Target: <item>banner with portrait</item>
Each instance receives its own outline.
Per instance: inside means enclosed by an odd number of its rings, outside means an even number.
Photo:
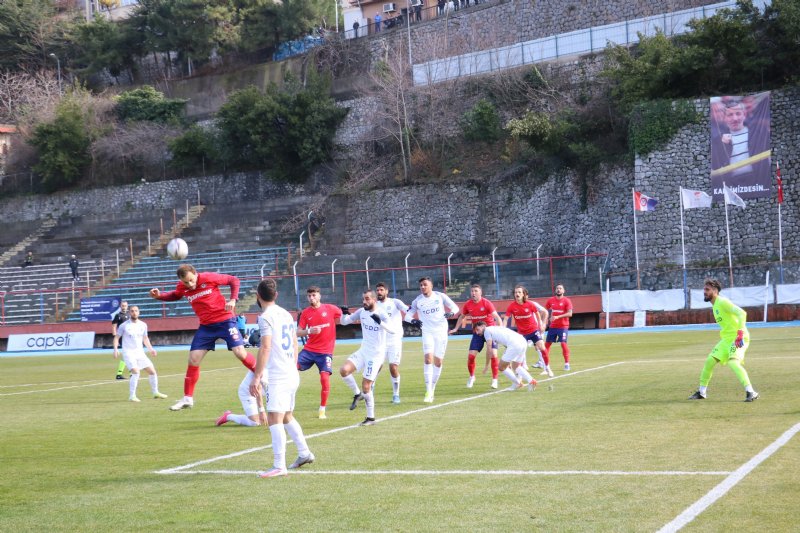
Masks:
[[[764,92],[752,95],[711,97],[710,101],[711,179],[714,202],[723,202],[723,183],[744,199],[767,197],[771,196],[771,147],[770,124],[770,92]]]

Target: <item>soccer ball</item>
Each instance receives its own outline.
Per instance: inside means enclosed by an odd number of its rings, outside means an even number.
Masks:
[[[188,245],[183,239],[179,238],[173,238],[167,245],[167,255],[174,260],[181,260],[186,258],[188,254]]]

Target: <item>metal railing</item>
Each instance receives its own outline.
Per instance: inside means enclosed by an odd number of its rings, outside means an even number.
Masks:
[[[670,36],[689,32],[689,20],[712,16],[722,9],[737,8],[735,0],[720,3],[641,18],[568,32],[502,47],[449,57],[413,65],[413,79],[415,85],[429,85],[460,77],[471,76],[518,67],[525,65],[603,50],[609,44],[631,45],[639,42],[639,34],[650,37],[660,32]],[[753,5],[760,9],[770,4],[770,0],[754,0]]]

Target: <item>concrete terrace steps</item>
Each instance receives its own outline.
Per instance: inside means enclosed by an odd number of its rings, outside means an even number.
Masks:
[[[24,251],[40,238],[43,235],[57,224],[56,219],[47,219],[32,233],[21,240],[1,255],[0,256],[0,266],[7,264],[12,259],[19,254]]]

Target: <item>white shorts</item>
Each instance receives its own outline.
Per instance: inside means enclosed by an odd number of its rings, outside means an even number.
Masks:
[[[249,387],[255,375],[252,371],[248,371],[238,388],[238,393],[245,415],[249,417],[258,414],[258,403],[255,397],[250,394]],[[268,386],[266,380],[262,380],[262,395],[266,397]]]
[[[270,383],[266,394],[267,412],[280,412],[284,413],[294,411],[295,395],[299,385],[299,380],[292,382],[284,382]]]
[[[502,361],[510,363],[513,362],[517,362],[521,363],[525,361],[526,352],[527,346],[527,342],[524,341],[517,344],[507,346],[505,351],[502,357]]]
[[[155,366],[143,350],[135,350],[129,351],[123,350],[123,360],[126,366],[129,371],[135,368],[138,369],[143,369]]]
[[[374,382],[385,359],[384,354],[380,352],[376,354],[360,349],[347,358],[355,365],[357,371],[362,373],[363,378]]]
[[[424,327],[422,333],[423,354],[431,354],[440,359],[444,359],[448,341],[448,337],[447,330],[445,329],[433,332],[426,332]]]
[[[385,356],[386,361],[390,364],[399,365],[402,359],[402,338],[397,340],[389,343],[388,342],[385,351]]]

